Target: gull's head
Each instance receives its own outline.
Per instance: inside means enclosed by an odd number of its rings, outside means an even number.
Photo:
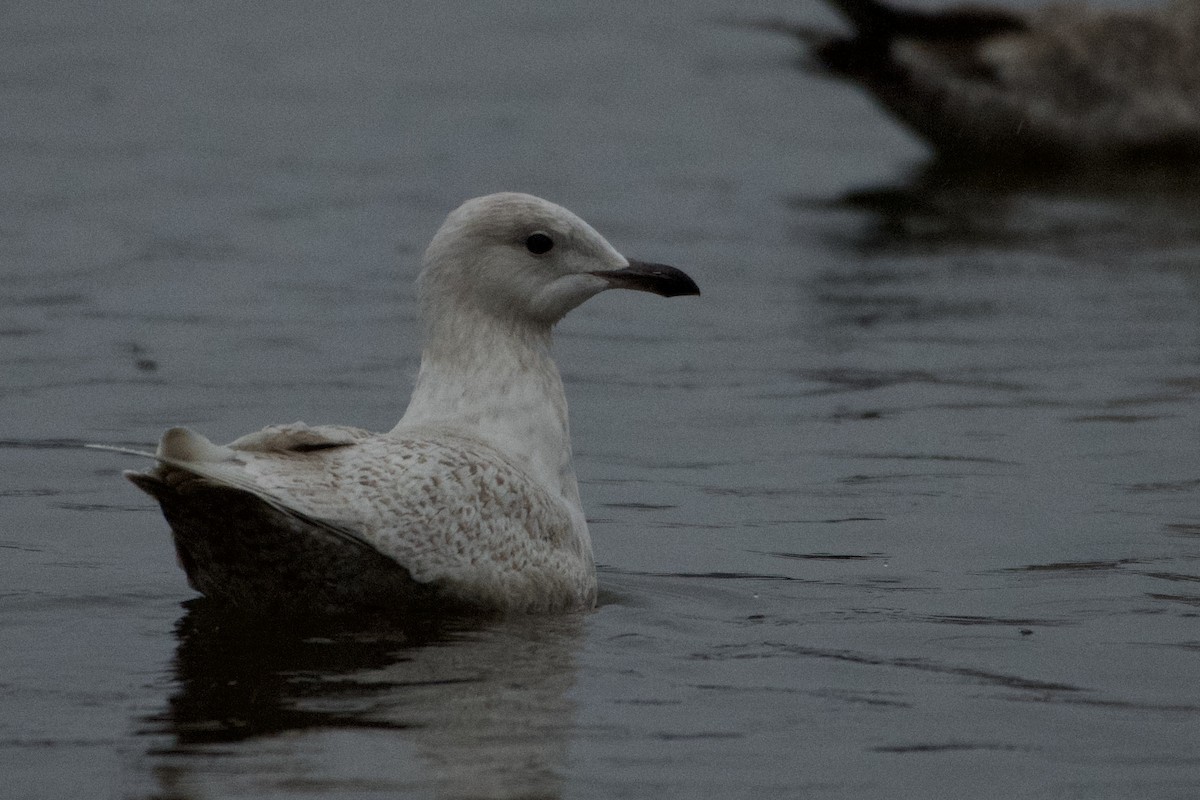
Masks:
[[[573,308],[604,289],[623,288],[646,291],[665,296],[700,294],[697,285],[682,271],[665,265],[632,261],[623,256],[587,223],[566,209],[535,196],[516,193],[502,193],[473,198],[449,214],[427,249],[419,287],[426,314],[457,308],[550,326]]]

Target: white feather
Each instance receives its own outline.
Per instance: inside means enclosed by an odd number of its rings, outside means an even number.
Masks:
[[[231,545],[188,544],[209,528],[215,543],[232,527],[240,537],[254,537],[211,506],[212,496],[188,505],[189,491],[209,486],[239,490],[287,516],[286,528],[269,531],[272,547],[309,528],[370,549],[402,567],[419,585],[433,587],[451,599],[507,609],[584,608],[594,604],[596,589],[591,543],[572,463],[565,394],[550,352],[550,327],[568,310],[611,285],[604,273],[629,274],[632,265],[586,223],[558,206],[528,195],[500,194],[470,201],[451,214],[430,245],[419,284],[426,335],[420,372],[407,412],[391,432],[378,434],[343,426],[275,425],[221,446],[183,427],[167,430],[155,454],[106,448],[156,458],[157,468],[134,479],[168,509],[181,557],[196,585],[235,597],[274,591],[271,576],[279,555],[262,570],[218,561]],[[533,252],[525,243],[535,232],[553,239],[549,252]],[[685,294],[696,288],[681,272],[680,276]],[[223,587],[222,580],[255,584]],[[289,566],[279,574],[305,573]],[[655,281],[667,274],[656,264]],[[297,559],[306,552],[297,539]]]

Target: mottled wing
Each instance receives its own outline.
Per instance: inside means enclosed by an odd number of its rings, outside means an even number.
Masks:
[[[421,434],[364,436],[344,446],[265,451],[238,451],[243,475],[264,495],[292,512],[323,526],[351,534],[401,565],[419,582],[440,584],[448,593],[494,605],[532,607],[542,598],[574,597],[572,588],[588,582],[592,563],[575,542],[572,517],[567,505],[492,448],[473,438],[437,431]]]

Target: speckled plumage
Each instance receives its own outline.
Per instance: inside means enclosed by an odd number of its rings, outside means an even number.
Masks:
[[[126,475],[160,502],[173,534],[180,563],[198,592],[236,605],[261,610],[342,611],[369,606],[384,611],[468,606],[508,610],[542,611],[587,608],[595,603],[596,583],[591,544],[572,465],[565,394],[550,352],[550,328],[564,313],[606,287],[636,288],[666,295],[699,293],[689,278],[673,268],[627,261],[585,223],[560,207],[527,195],[500,194],[469,201],[449,216],[428,249],[420,282],[423,315],[427,334],[420,373],[406,414],[392,431],[379,434],[344,426],[273,425],[221,447],[182,427],[164,433],[152,471]],[[527,244],[534,233],[553,239],[550,253],[537,253]]]
[[[928,11],[871,0],[828,0],[842,11],[855,30],[852,36],[838,36],[796,26],[783,26],[810,45],[814,62],[824,70],[858,82],[899,119],[946,156],[1006,155],[1044,163],[1111,162],[1115,160],[1200,160],[1200,2],[1179,0],[1144,9],[1091,8],[1079,3],[1052,4],[1032,11],[974,5]]]
[[[313,428],[299,423],[274,427],[231,444],[233,460],[157,468],[168,492],[138,473],[137,482],[161,500],[175,533],[180,556],[197,590],[216,597],[236,591],[241,602],[257,602],[254,591],[241,588],[253,575],[236,579],[253,563],[268,576],[291,564],[320,578],[320,607],[334,608],[360,604],[386,606],[399,584],[418,596],[405,599],[426,606],[436,601],[545,610],[590,605],[596,590],[590,552],[573,533],[571,510],[498,451],[484,443],[449,430],[409,430],[402,433],[374,434],[347,428]],[[227,539],[233,530],[243,551],[214,558],[217,536]],[[304,592],[316,591],[309,581],[271,579],[273,593],[282,586],[305,586]],[[199,502],[188,504],[170,498],[190,495]],[[347,558],[357,565],[343,574]],[[288,603],[314,600],[289,596]],[[247,504],[243,498],[252,495],[260,502]]]

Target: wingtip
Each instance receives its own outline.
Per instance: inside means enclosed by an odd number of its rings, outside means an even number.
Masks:
[[[228,447],[215,444],[204,436],[185,427],[173,427],[166,431],[161,438],[156,454],[160,458],[183,462],[210,462],[227,460],[233,457],[233,451]]]

